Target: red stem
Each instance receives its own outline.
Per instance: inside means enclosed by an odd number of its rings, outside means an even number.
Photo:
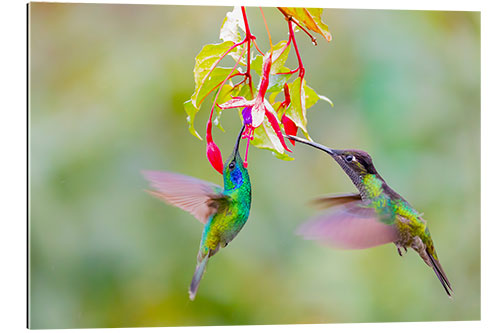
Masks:
[[[302,79],[303,78],[305,74],[305,70],[303,66],[302,62],[298,49],[293,29],[293,27],[290,22],[294,21],[292,17],[288,16],[282,11],[282,13],[286,16],[288,24],[289,30],[289,38],[285,48],[284,47],[280,55],[281,56],[286,49],[290,44],[293,40],[294,48],[298,59],[299,67],[294,70],[292,70],[288,72],[276,73],[279,74],[293,74],[300,70],[299,75]]]
[[[288,74],[293,74],[297,72],[297,70],[298,72],[300,68],[296,68],[295,70],[292,70],[288,72],[276,73],[277,75]]]
[[[255,39],[255,37],[251,35],[249,26],[246,14],[245,6],[241,6],[242,14],[244,20],[245,28],[245,38],[243,42],[247,42],[247,66],[246,77],[248,78],[251,96],[252,95],[253,97],[252,79],[250,72],[251,52],[251,43],[252,39]]]
[[[288,20],[288,23],[290,38],[292,40],[297,57],[298,61],[299,75],[299,77],[303,78],[305,74],[305,70],[302,62],[296,41],[291,20]]]
[[[255,47],[259,53],[263,56],[265,55],[259,48],[257,44],[255,39],[252,39],[252,41]]]

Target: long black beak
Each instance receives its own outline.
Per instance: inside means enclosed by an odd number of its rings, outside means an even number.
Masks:
[[[295,136],[289,135],[285,135],[287,138],[316,148],[322,150],[332,156],[332,157],[336,156],[340,154],[340,150],[335,150],[320,144],[303,139]]]
[[[237,152],[238,154],[239,148],[239,144],[243,133],[245,128],[245,125],[243,125],[238,136],[237,140],[235,145],[233,154],[236,155]]]

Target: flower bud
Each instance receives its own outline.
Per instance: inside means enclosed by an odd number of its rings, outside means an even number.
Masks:
[[[207,140],[206,152],[207,156],[208,159],[213,168],[219,172],[219,173],[223,174],[223,167],[222,156],[219,148],[213,141],[209,141]]]

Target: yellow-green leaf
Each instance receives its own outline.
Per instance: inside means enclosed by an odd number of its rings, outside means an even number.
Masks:
[[[228,84],[225,84],[222,88],[218,88],[221,90],[218,94],[217,104],[221,104],[225,102],[230,100],[232,97],[231,95],[234,89],[235,88]],[[213,121],[214,125],[218,127],[220,130],[224,132],[220,119],[221,117],[222,111],[217,105],[214,110],[214,116]],[[212,103],[215,97],[215,95],[212,99]]]
[[[255,129],[254,134],[254,138],[251,142],[256,147],[272,151],[274,155],[278,158],[285,160],[293,160],[293,158],[287,155],[278,137],[274,131],[271,125],[267,118],[263,121],[262,125]]]
[[[195,89],[190,99],[184,103],[185,110],[188,115],[187,119],[190,132],[195,136],[201,139],[201,138],[194,128],[194,121],[196,114],[199,110],[203,101],[217,86],[221,84],[230,73],[233,68],[216,68],[219,60],[234,44],[232,41],[229,41],[218,44],[211,44],[205,45],[195,59],[195,66],[193,72],[194,73]]]
[[[191,99],[185,102],[184,101],[184,106],[185,110],[188,115],[186,119],[189,125],[189,129],[190,133],[201,140],[202,140],[201,136],[197,132],[194,127],[194,118],[199,109],[195,107],[192,100]]]
[[[279,7],[282,11],[289,15],[293,17],[302,24],[308,29],[318,33],[322,35],[327,41],[331,41],[332,37],[330,33],[326,24],[322,22],[321,17],[323,9],[319,8],[301,8],[283,7]]]
[[[271,67],[270,74],[272,75],[278,73],[285,72],[289,72],[290,70],[284,66],[288,58],[289,53],[290,49],[290,45],[287,45],[287,41],[281,41],[273,46],[273,54]],[[259,76],[262,76],[263,59],[263,55],[257,55],[251,63],[252,69],[254,69]],[[266,56],[271,53],[267,51]]]
[[[286,111],[287,116],[294,121],[295,124],[303,131],[305,136],[309,139],[309,135],[307,131],[307,116],[306,118],[307,109],[314,105],[319,99],[318,95],[316,94],[314,90],[306,85],[305,79],[300,79],[302,78],[298,77],[289,85],[290,93],[290,99],[291,101],[290,105]]]
[[[199,93],[207,81],[211,81],[214,82],[213,73],[218,62],[222,55],[230,49],[234,44],[233,42],[229,41],[219,44],[211,44],[205,45],[195,59],[194,75],[195,85],[194,98],[192,98],[196,103],[198,107],[200,99]]]
[[[195,102],[198,107],[201,106],[203,100],[213,91],[231,74],[232,68],[226,68],[216,67],[210,74],[199,88],[196,93],[196,95],[193,95],[192,98]],[[194,100],[193,96],[195,97]]]
[[[284,68],[283,67],[286,62],[287,61],[290,49],[290,44],[286,44],[288,42],[283,40],[273,46],[273,51],[271,69],[270,74],[274,74],[282,72],[289,71],[288,69]]]
[[[267,91],[269,93],[278,92],[282,91],[285,84],[288,80],[290,78],[291,74],[271,74],[269,78],[269,85]]]
[[[257,55],[251,62],[251,69],[252,69],[260,76],[262,75],[263,57],[262,55]]]

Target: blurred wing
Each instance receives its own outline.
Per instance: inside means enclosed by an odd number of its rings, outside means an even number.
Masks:
[[[321,197],[319,197],[311,202],[323,208],[331,207],[345,204],[356,201],[358,202],[362,199],[359,193],[351,193],[347,194],[329,195]]]
[[[395,225],[390,225],[380,222],[377,214],[373,208],[361,206],[361,201],[349,203],[329,210],[324,214],[313,219],[298,228],[297,233],[301,235],[306,239],[316,240],[327,245],[339,248],[348,249],[361,249],[373,247],[391,242],[395,242],[398,238],[398,231]]]
[[[163,200],[167,203],[178,207],[190,213],[204,224],[208,221],[209,217],[217,212],[219,206],[225,202],[227,197],[223,194],[223,189],[218,185],[180,174],[156,171],[142,171],[144,176],[157,191],[147,191],[151,194]]]

